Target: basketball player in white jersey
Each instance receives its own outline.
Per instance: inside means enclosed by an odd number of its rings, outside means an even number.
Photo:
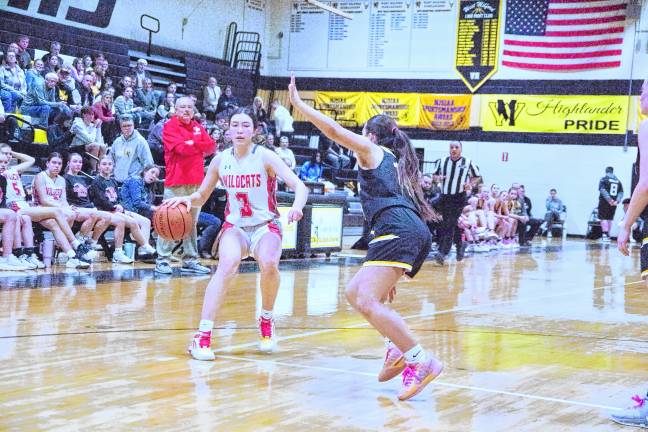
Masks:
[[[297,222],[303,217],[302,210],[307,200],[308,190],[291,169],[273,152],[261,146],[253,144],[252,139],[257,123],[253,113],[249,108],[236,109],[230,120],[230,129],[234,146],[227,149],[214,158],[198,191],[187,197],[172,198],[166,202],[173,206],[184,204],[188,209],[192,206],[201,207],[207,200],[219,180],[227,191],[227,205],[225,221],[219,236],[219,259],[217,269],[206,289],[199,329],[187,350],[196,360],[213,360],[215,356],[211,348],[211,333],[217,313],[222,305],[226,291],[234,280],[241,260],[249,255],[255,258],[261,270],[262,311],[259,321],[259,349],[263,352],[272,352],[275,344],[273,309],[279,286],[279,276],[278,265],[282,250],[275,191],[277,177],[281,178],[295,193],[293,205],[288,214],[288,223]]]
[[[64,177],[60,175],[63,163],[62,157],[58,152],[54,152],[49,155],[46,165],[46,169],[35,176],[33,183],[33,202],[35,206],[52,207],[56,207],[60,208],[70,226],[76,221],[82,222],[79,232],[79,241],[83,242],[93,234],[98,238],[108,228],[108,218],[101,218],[98,213],[93,209],[79,208],[70,206],[67,200],[66,193],[66,183]],[[97,256],[94,250],[89,250],[83,256],[87,259],[93,259]],[[92,233],[93,229],[96,229],[97,233]]]
[[[0,172],[7,180],[7,207],[17,212],[18,222],[16,230],[17,234],[14,238],[15,248],[22,249],[31,263],[39,268],[44,268],[44,264],[37,259],[34,246],[34,237],[32,222],[39,223],[53,234],[57,244],[67,255],[69,259],[66,263],[67,268],[89,268],[89,263],[77,257],[77,250],[82,243],[75,239],[63,213],[60,209],[52,207],[30,206],[26,199],[26,195],[20,175],[34,164],[35,158],[24,154],[13,152],[9,146],[0,146],[0,153],[10,158],[14,156],[20,162],[9,170],[6,164],[0,164]],[[69,236],[65,234],[66,229],[74,240],[70,243]],[[81,247],[78,253],[87,253],[86,249]]]
[[[32,266],[27,263],[22,262],[19,258],[13,255],[14,239],[16,232],[17,217],[16,213],[9,209],[5,208],[7,183],[6,179],[0,175],[0,225],[2,228],[2,256],[0,256],[0,271],[16,271],[32,269]],[[5,155],[0,154],[0,163],[5,165],[8,161]]]

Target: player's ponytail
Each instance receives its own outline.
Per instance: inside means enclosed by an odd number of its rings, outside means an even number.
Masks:
[[[380,114],[371,118],[366,125],[366,130],[376,135],[377,139],[377,144],[389,148],[395,155],[398,162],[398,176],[402,191],[413,201],[423,219],[428,222],[437,221],[441,221],[441,216],[426,202],[419,180],[421,174],[419,168],[419,161],[414,149],[406,133],[399,129],[392,118],[384,114]]]

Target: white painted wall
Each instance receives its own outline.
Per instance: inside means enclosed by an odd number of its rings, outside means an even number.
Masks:
[[[28,11],[7,7],[8,0],[0,0],[0,9],[5,9],[9,11],[80,28],[96,31],[144,42],[148,42],[148,32],[140,28],[140,16],[145,13],[160,19],[160,32],[153,35],[153,44],[180,50],[221,58],[228,24],[233,21],[237,22],[240,30],[260,32],[263,45],[266,31],[266,16],[269,6],[267,0],[265,11],[261,12],[248,8],[245,0],[117,0],[111,21],[106,30],[65,20],[67,10],[71,6],[91,11],[96,9],[97,0],[62,0],[56,17],[38,14],[38,8],[41,0],[32,0]]]
[[[613,166],[624,187],[624,196],[629,197],[631,167],[636,157],[636,147],[624,152],[622,147],[567,145],[548,145],[517,143],[483,142],[463,142],[463,155],[473,160],[479,167],[487,187],[494,183],[507,188],[514,182],[524,184],[528,195],[534,204],[533,217],[544,218],[544,203],[550,188],[556,188],[559,196],[567,207],[566,227],[569,234],[585,235],[591,211],[598,203],[598,181],[604,174],[605,166]],[[425,161],[433,161],[448,155],[448,141],[433,141],[415,140],[414,146],[425,149]],[[616,222],[620,222],[623,212],[620,205],[616,215]],[[502,162],[502,152],[508,152],[508,162]],[[611,233],[616,236],[616,223]]]

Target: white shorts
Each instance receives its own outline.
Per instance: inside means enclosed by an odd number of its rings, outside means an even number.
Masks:
[[[256,249],[261,238],[267,233],[271,232],[277,234],[281,240],[282,236],[282,229],[279,220],[275,219],[268,222],[253,226],[245,227],[237,227],[228,222],[225,222],[222,227],[217,239],[214,243],[212,254],[213,256],[217,256],[220,239],[225,232],[230,229],[235,229],[242,233],[245,239],[247,244],[242,256],[242,259],[250,256],[256,259]]]

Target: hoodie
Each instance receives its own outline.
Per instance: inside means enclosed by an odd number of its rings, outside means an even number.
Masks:
[[[113,159],[114,165],[114,176],[117,181],[121,183],[125,182],[129,177],[138,176],[146,165],[154,163],[150,149],[147,142],[138,131],[134,131],[127,139],[122,133],[113,143],[109,155]]]

